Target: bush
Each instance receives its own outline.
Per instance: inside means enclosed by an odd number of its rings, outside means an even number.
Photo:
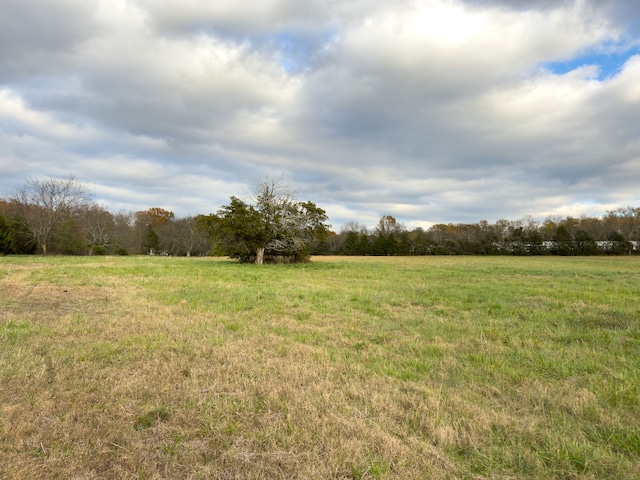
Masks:
[[[24,222],[23,218],[15,216],[9,222],[11,247],[12,253],[19,254],[31,254],[35,253],[37,244],[34,235],[29,231]]]
[[[608,254],[619,255],[630,254],[632,250],[632,245],[621,233],[613,231],[608,235],[607,240],[607,244],[606,253]]]

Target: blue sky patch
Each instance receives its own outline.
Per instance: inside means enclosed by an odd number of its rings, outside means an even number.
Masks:
[[[269,40],[275,47],[278,53],[278,60],[281,66],[290,74],[296,74],[305,70],[309,65],[315,55],[334,38],[335,32],[331,29],[325,29],[327,30],[306,32],[284,31],[274,35]]]
[[[312,46],[308,43],[298,38],[292,32],[283,32],[275,37],[275,41],[277,45],[279,53],[279,60],[281,65],[288,73],[293,74],[297,73],[304,69],[308,60]]]
[[[596,65],[600,68],[596,79],[603,80],[613,77],[619,73],[624,65],[630,57],[640,54],[640,48],[636,47],[631,49],[613,51],[608,53],[590,52],[563,62],[553,62],[545,64],[548,69],[555,74],[562,75],[584,66]]]

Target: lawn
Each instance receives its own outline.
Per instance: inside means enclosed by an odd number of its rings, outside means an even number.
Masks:
[[[118,257],[31,257],[0,257],[0,480],[51,478],[106,479],[253,479],[626,478],[640,478],[640,257],[321,257],[306,265],[247,266],[212,258]]]

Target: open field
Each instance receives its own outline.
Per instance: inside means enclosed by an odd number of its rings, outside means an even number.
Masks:
[[[640,257],[504,257],[318,258],[308,265],[254,266],[207,258],[111,257],[2,257],[0,267],[0,479],[307,478],[327,479],[394,478],[640,478]]]

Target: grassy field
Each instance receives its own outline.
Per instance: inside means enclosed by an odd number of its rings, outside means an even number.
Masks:
[[[312,478],[316,479],[563,478],[640,478],[640,257],[589,258],[524,257],[318,258],[310,265],[257,267],[208,258],[108,257],[0,257],[0,479],[182,479]]]

